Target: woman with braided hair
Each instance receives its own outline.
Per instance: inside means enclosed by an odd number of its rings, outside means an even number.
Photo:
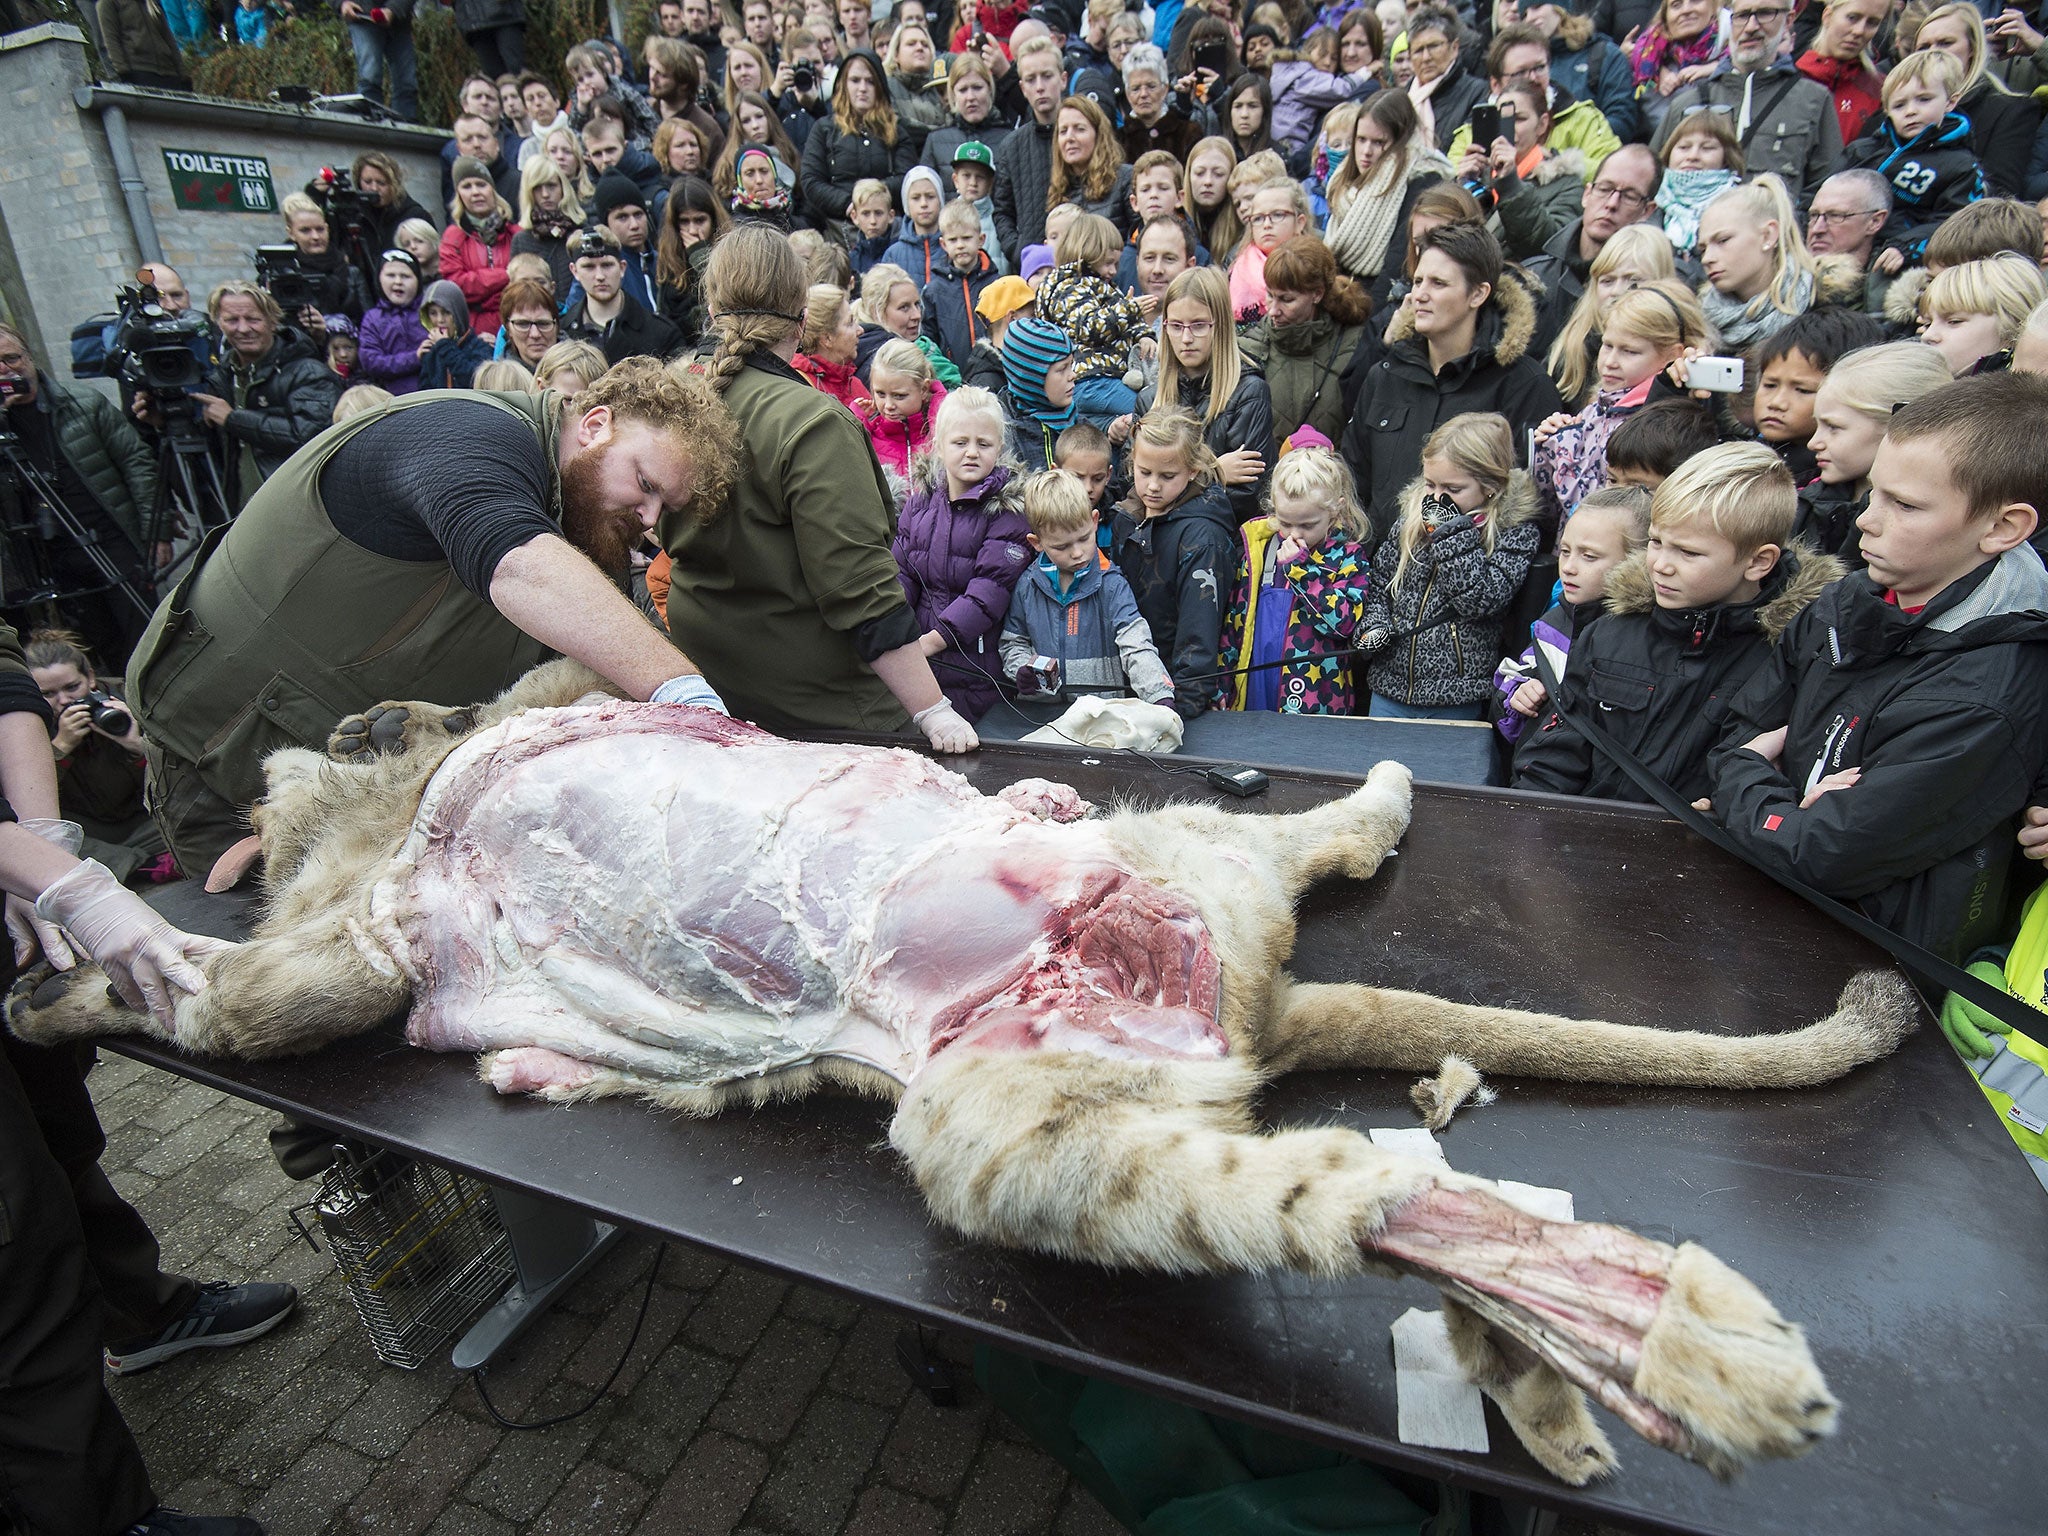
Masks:
[[[924,635],[903,593],[891,548],[894,503],[864,429],[850,412],[793,368],[807,297],[807,270],[784,236],[763,225],[740,225],[717,244],[704,280],[712,351],[694,364],[721,394],[750,450],[723,516],[713,522],[668,518],[660,530],[673,565],[667,612],[671,633],[714,682],[734,713],[776,731],[832,728],[896,731],[913,722],[940,751],[968,751],[979,744],[973,728],[946,702],[927,658],[945,645],[944,635]]]

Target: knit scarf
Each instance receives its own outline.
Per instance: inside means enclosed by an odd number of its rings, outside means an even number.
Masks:
[[[1443,72],[1427,83],[1411,79],[1407,92],[1417,111],[1419,122],[1417,137],[1421,142],[1436,143],[1436,132],[1433,106],[1431,100],[1434,94],[1449,78],[1456,66],[1447,66]]]
[[[766,197],[758,200],[748,197],[744,191],[735,191],[730,201],[731,210],[736,216],[774,219],[776,215],[787,212],[791,206],[790,196],[778,187]]]
[[[1343,270],[1364,283],[1379,276],[1390,252],[1407,184],[1426,175],[1451,176],[1454,170],[1447,158],[1425,141],[1419,128],[1405,155],[1383,161],[1364,184],[1354,191],[1341,213],[1333,209],[1324,239]]]
[[[1674,250],[1681,252],[1691,251],[1697,241],[1700,217],[1705,205],[1722,190],[1740,182],[1739,174],[1729,169],[1695,169],[1691,170],[1666,170],[1654,202],[1664,216],[1664,228]]]
[[[1725,347],[1734,348],[1748,347],[1775,334],[1811,306],[1815,279],[1811,273],[1799,273],[1794,292],[1794,311],[1788,314],[1773,304],[1768,291],[1746,302],[1724,295],[1710,284],[1703,285],[1699,293],[1705,317],[1720,336]]]
[[[576,222],[561,211],[550,212],[535,209],[527,227],[530,232],[540,239],[553,241],[566,238],[569,233],[578,227]]]
[[[1630,56],[1634,81],[1639,90],[1646,87],[1654,91],[1657,77],[1666,66],[1678,69],[1719,62],[1726,57],[1726,46],[1722,36],[1722,27],[1718,23],[1709,26],[1691,41],[1677,42],[1667,37],[1654,24],[1646,28],[1630,50]]]
[[[507,221],[503,214],[494,209],[486,218],[479,219],[466,211],[461,215],[460,222],[463,228],[473,234],[487,247],[495,246],[507,228]]]

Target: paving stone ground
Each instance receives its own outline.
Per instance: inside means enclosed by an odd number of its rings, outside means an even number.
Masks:
[[[303,1294],[297,1314],[274,1334],[234,1350],[194,1352],[112,1385],[166,1503],[195,1512],[252,1514],[275,1536],[732,1536],[1108,1536],[1122,1529],[1059,1465],[1030,1445],[962,1376],[963,1405],[940,1411],[912,1390],[893,1359],[896,1316],[672,1244],[662,1259],[639,1342],[593,1410],[547,1431],[510,1432],[495,1425],[473,1387],[443,1361],[409,1372],[378,1363],[329,1258],[296,1238],[286,1212],[312,1191],[283,1177],[267,1150],[268,1111],[108,1054],[90,1080],[109,1139],[104,1168],[160,1236],[166,1267],[206,1279],[289,1279]],[[509,1419],[540,1419],[586,1401],[620,1357],[656,1250],[651,1239],[624,1239],[489,1374],[493,1403]]]

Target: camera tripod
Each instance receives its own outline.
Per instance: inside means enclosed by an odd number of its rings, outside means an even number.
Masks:
[[[208,532],[229,522],[233,516],[219,471],[204,433],[190,417],[189,406],[181,399],[163,403],[165,424],[158,449],[157,490],[143,522],[143,546],[148,555],[171,541],[181,524],[197,543]]]
[[[104,593],[112,600],[131,606],[146,625],[156,606],[147,592],[109,557],[100,539],[65,502],[48,476],[24,456],[18,436],[0,419],[0,476],[28,491],[41,506],[18,522],[0,527],[0,537],[4,537],[6,570],[0,572],[0,601],[8,607],[54,606],[69,599]],[[56,579],[46,548],[62,532],[84,557],[100,580],[96,583],[66,588]]]

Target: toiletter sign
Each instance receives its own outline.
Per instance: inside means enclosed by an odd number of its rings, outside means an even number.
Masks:
[[[267,158],[166,148],[162,152],[175,205],[182,209],[239,213],[274,214],[278,207]]]

